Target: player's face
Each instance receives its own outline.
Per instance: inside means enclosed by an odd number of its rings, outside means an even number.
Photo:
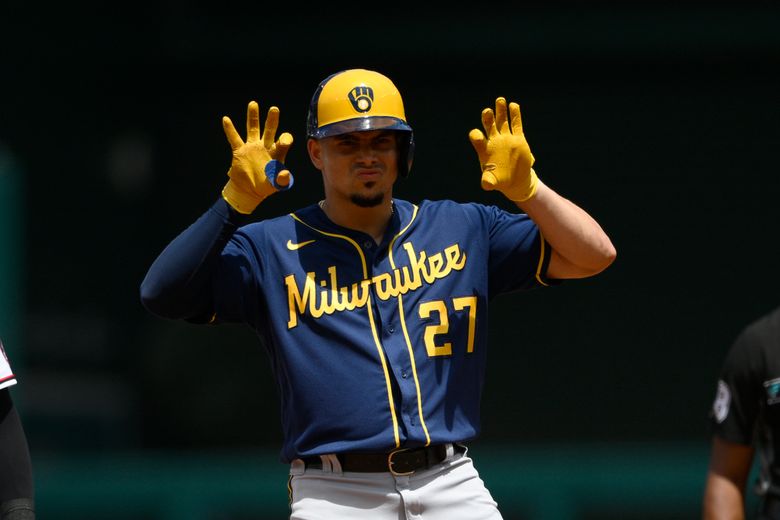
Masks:
[[[367,207],[379,205],[388,195],[392,197],[392,187],[397,177],[398,148],[395,132],[378,130],[358,132],[309,141],[309,152],[314,165],[322,171],[326,195],[333,198],[348,200],[360,206]]]

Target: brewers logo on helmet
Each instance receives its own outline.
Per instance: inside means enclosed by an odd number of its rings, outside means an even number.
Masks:
[[[335,73],[321,82],[313,95],[309,109],[307,121],[307,138],[319,139],[354,132],[376,130],[392,130],[400,133],[399,144],[399,175],[404,178],[411,168],[414,146],[413,132],[406,119],[402,97],[396,87],[389,78],[379,73],[364,69],[352,69]]]

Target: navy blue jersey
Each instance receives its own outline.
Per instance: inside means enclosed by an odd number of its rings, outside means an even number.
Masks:
[[[211,322],[245,322],[255,329],[269,350],[279,390],[284,441],[281,458],[286,462],[299,457],[346,451],[379,450],[469,440],[480,432],[480,404],[486,365],[488,330],[488,303],[496,295],[548,285],[545,275],[551,250],[528,215],[510,213],[493,206],[447,201],[424,201],[417,205],[395,198],[392,218],[381,244],[377,245],[369,235],[333,224],[316,204],[291,214],[236,227],[231,235],[202,219],[187,231],[194,236],[206,229],[215,236],[223,235],[227,241],[213,261],[207,259],[211,290],[199,295],[193,309],[208,313]],[[152,278],[170,276],[159,271]]]

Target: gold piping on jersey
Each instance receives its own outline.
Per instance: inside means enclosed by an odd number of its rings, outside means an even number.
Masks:
[[[403,295],[399,293],[398,297],[399,313],[401,324],[411,363],[412,371],[416,389],[419,418],[426,437],[426,446],[430,445],[430,436],[426,425],[422,408],[422,402],[420,386],[417,372],[415,359],[405,320],[403,304]],[[396,269],[392,251],[393,246],[396,240],[409,228],[416,217],[418,209],[417,205],[413,205],[414,210],[409,224],[402,229],[390,242],[388,247],[389,259],[392,269]]]
[[[538,282],[544,286],[548,286],[549,285],[542,280],[541,272],[546,253],[545,242],[544,237],[540,229],[540,239],[541,247],[540,256],[535,276]]]
[[[393,425],[393,429],[395,448],[400,447],[400,440],[398,422],[392,391],[388,367],[382,348],[377,331],[373,315],[373,303],[369,294],[368,299],[367,309],[373,337],[382,366],[385,380],[388,399]],[[290,216],[302,224],[317,232],[327,236],[344,239],[355,247],[358,252],[362,265],[363,275],[363,279],[368,279],[367,264],[363,252],[358,244],[350,238],[344,235],[325,232],[310,225],[303,221],[295,214],[291,212]]]

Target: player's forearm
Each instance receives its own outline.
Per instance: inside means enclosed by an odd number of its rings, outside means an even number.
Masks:
[[[549,242],[556,254],[563,258],[570,267],[565,273],[557,273],[562,276],[555,276],[556,273],[548,273],[551,277],[585,277],[601,272],[613,262],[616,256],[616,251],[611,241],[598,223],[586,212],[539,181],[536,194],[530,200],[517,204],[538,225],[545,238]]]
[[[739,485],[717,474],[710,473],[707,478],[703,502],[703,520],[744,520],[744,495]]]
[[[174,319],[183,319],[197,317],[209,312],[211,305],[211,277],[219,259],[219,255],[233,233],[243,221],[243,217],[231,209],[225,201],[220,199],[215,205],[173,240],[155,260],[146,275],[140,287],[141,300],[146,309],[159,316]]]

